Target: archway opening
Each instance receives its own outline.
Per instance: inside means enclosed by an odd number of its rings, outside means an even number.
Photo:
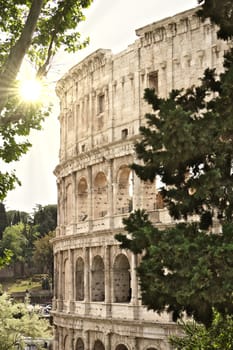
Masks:
[[[115,214],[123,214],[132,211],[133,201],[133,183],[132,172],[127,166],[123,166],[119,171],[117,179],[117,184],[116,203]]]
[[[104,217],[108,214],[108,200],[107,183],[107,179],[104,173],[103,172],[99,172],[96,176],[94,182],[94,219]]]
[[[127,256],[123,254],[118,254],[114,262],[113,269],[113,274],[114,296],[114,302],[119,303],[126,303],[130,302],[131,298],[131,286],[130,269],[130,265]]]
[[[75,350],[84,350],[84,343],[82,339],[80,338],[78,338],[76,343],[76,347]]]
[[[79,257],[76,262],[76,299],[77,301],[81,301],[84,300],[84,262],[82,258],[80,257]]]
[[[86,179],[84,177],[80,179],[78,185],[78,197],[77,204],[78,216],[78,220],[79,222],[86,221],[88,217],[88,188]]]
[[[118,346],[117,344],[116,350],[128,350],[128,348],[123,344],[119,344]]]
[[[100,340],[96,340],[94,344],[94,350],[105,350],[105,348],[103,344]]]
[[[104,301],[105,299],[105,279],[104,264],[103,259],[99,256],[95,256],[93,260],[92,266],[91,283],[91,297],[92,301]]]

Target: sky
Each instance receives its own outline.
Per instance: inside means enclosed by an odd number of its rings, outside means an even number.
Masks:
[[[122,51],[136,40],[135,30],[151,23],[197,6],[197,0],[119,0],[115,1],[105,0],[94,0],[90,8],[85,11],[86,20],[78,26],[83,39],[89,36],[90,42],[88,47],[74,54],[70,54],[62,52],[57,55],[54,60],[48,78],[48,82],[50,86],[50,97],[53,101],[53,110],[51,114],[44,123],[41,131],[33,131],[30,136],[30,140],[33,145],[28,153],[22,157],[20,161],[10,166],[15,169],[22,184],[9,193],[4,203],[7,211],[13,209],[32,213],[37,204],[45,205],[50,204],[55,204],[57,200],[56,178],[53,174],[54,169],[59,162],[59,123],[58,119],[59,113],[59,102],[55,95],[55,84],[71,67],[75,65],[91,53],[100,48],[105,49],[111,49],[114,54]]]

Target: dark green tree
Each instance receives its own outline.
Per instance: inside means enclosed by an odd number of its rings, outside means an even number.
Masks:
[[[232,315],[233,267],[232,255],[233,239],[232,217],[233,213],[233,85],[233,49],[225,54],[223,73],[218,78],[214,70],[206,69],[199,85],[186,90],[172,91],[166,99],[159,98],[153,90],[145,89],[145,99],[152,106],[154,113],[146,114],[147,126],[140,128],[141,140],[136,144],[135,149],[140,163],[133,164],[132,168],[141,179],[153,181],[158,175],[164,185],[161,191],[165,204],[173,218],[182,220],[183,224],[178,224],[174,228],[161,231],[154,228],[143,211],[136,212],[124,221],[126,230],[131,234],[131,238],[121,235],[117,236],[123,248],[127,248],[136,253],[144,253],[138,271],[142,293],[142,302],[150,308],[160,312],[166,310],[171,311],[175,320],[183,315],[184,311],[207,326],[211,325],[213,318],[213,306],[224,317],[228,314]],[[231,19],[233,11],[233,1],[199,1],[203,6],[203,10],[198,13],[205,18],[210,16],[214,23],[220,25],[219,38],[231,40],[233,24]],[[210,234],[214,222],[219,228],[219,235]],[[195,223],[189,225],[188,220],[191,216]]]
[[[34,243],[35,248],[34,251],[33,259],[35,263],[39,266],[41,266],[42,270],[41,272],[45,273],[45,272],[49,274],[49,276],[53,278],[53,249],[51,240],[55,237],[55,231],[50,231],[49,233],[42,237],[37,239]]]
[[[2,239],[2,236],[4,231],[7,226],[7,217],[4,203],[0,202],[0,239]]]
[[[73,52],[81,48],[87,44],[88,40],[81,42],[79,33],[76,26],[85,19],[82,11],[90,5],[93,0],[55,0],[9,0],[6,7],[6,1],[0,0],[0,30],[1,34],[0,45],[0,136],[1,143],[0,152],[0,158],[5,167],[1,167],[0,176],[0,200],[4,199],[8,191],[13,189],[18,180],[14,171],[12,172],[7,171],[7,164],[13,161],[18,161],[31,145],[27,138],[31,129],[41,129],[41,123],[48,114],[48,110],[45,111],[40,104],[30,104],[23,102],[18,93],[18,76],[22,63],[25,58],[35,68],[38,80],[45,77],[52,62],[52,60],[57,51],[62,47],[69,52]]]
[[[30,220],[30,215],[27,213],[22,211],[16,210],[10,210],[6,212],[7,218],[7,226],[9,226],[17,224],[20,222],[24,223],[25,224],[29,222]]]
[[[57,205],[53,204],[49,204],[51,205],[41,206],[43,205],[37,205],[34,211],[33,216],[33,225],[37,226],[36,227],[36,230],[39,232],[41,237],[44,236],[50,232],[55,230],[57,226]]]

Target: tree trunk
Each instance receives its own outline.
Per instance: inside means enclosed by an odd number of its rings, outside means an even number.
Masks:
[[[0,114],[5,106],[13,83],[16,78],[21,66],[23,60],[26,53],[30,46],[32,41],[33,35],[35,31],[38,19],[40,15],[43,3],[43,0],[33,0],[26,22],[21,35],[18,40],[12,48],[9,55],[7,60],[0,75],[0,93],[1,91],[0,100]],[[0,116],[0,124],[4,123],[4,118]]]

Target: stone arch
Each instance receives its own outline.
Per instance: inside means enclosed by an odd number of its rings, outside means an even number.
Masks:
[[[96,176],[94,180],[94,219],[103,217],[107,215],[108,211],[108,193],[107,178],[104,172],[99,172]]]
[[[66,192],[65,209],[65,223],[67,224],[71,224],[72,216],[72,184],[70,183],[69,182],[66,186]]]
[[[85,177],[81,177],[79,180],[77,187],[77,202],[78,220],[79,222],[84,221],[88,218],[88,186],[87,181]]]
[[[76,261],[76,299],[77,301],[81,301],[84,300],[84,262],[82,258],[80,256]]]
[[[127,166],[122,166],[119,170],[117,176],[117,184],[116,197],[116,201],[115,214],[122,214],[130,212],[132,210],[133,188],[132,177],[132,173],[131,169]]]
[[[69,298],[69,262],[67,257],[64,261],[63,274],[63,296],[64,300],[68,300]]]
[[[128,348],[123,344],[119,344],[117,345],[115,350],[128,350]]]
[[[98,255],[93,258],[92,264],[91,279],[91,300],[94,301],[104,301],[105,299],[105,278],[104,263],[102,258]]]
[[[80,338],[78,338],[76,344],[75,350],[84,350],[84,343],[82,339]]]
[[[123,254],[118,254],[115,259],[113,266],[113,284],[114,298],[114,302],[119,303],[125,303],[130,302],[131,296],[131,282],[130,269],[130,265],[127,256]]]
[[[96,340],[94,344],[93,350],[105,350],[104,344],[99,340]]]

